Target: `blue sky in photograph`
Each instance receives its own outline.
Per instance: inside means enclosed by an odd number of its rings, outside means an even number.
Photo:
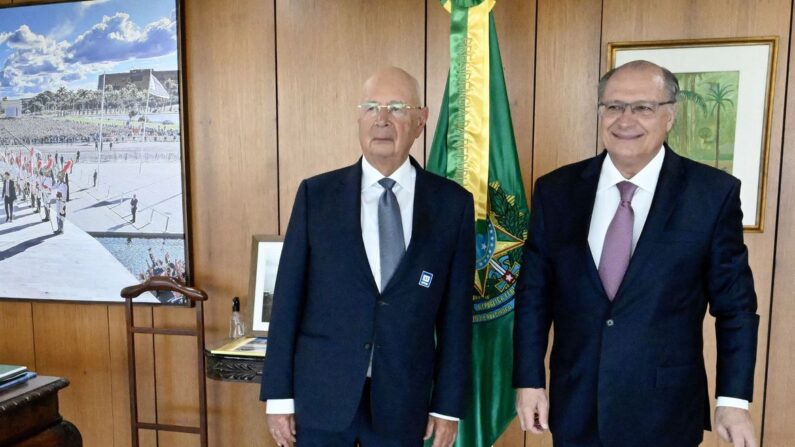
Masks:
[[[81,88],[96,89],[98,76],[102,73],[126,72],[133,69],[177,70],[176,16],[175,0],[88,0],[78,2],[18,7],[0,8],[0,97],[19,98],[29,97],[46,90],[54,91],[63,86],[72,90]]]

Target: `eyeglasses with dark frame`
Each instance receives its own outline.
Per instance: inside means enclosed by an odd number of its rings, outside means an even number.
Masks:
[[[640,101],[629,103],[618,101],[600,102],[598,105],[599,112],[602,116],[610,118],[623,115],[624,112],[628,106],[632,114],[643,117],[649,117],[654,116],[660,107],[666,105],[675,104],[677,100],[672,100],[663,102],[645,101]]]

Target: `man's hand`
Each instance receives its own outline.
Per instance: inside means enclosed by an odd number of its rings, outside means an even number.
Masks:
[[[294,414],[267,414],[267,423],[270,432],[278,447],[293,447],[296,440],[296,434]]]
[[[453,445],[457,435],[458,421],[448,420],[429,415],[426,431],[423,440],[429,440],[433,435],[434,439],[432,447],[449,447]]]
[[[548,422],[549,404],[545,390],[542,388],[518,388],[516,392],[516,410],[519,417],[521,427],[523,431],[529,431],[535,434],[541,434],[548,429]]]
[[[748,410],[738,408],[721,406],[716,408],[715,415],[715,419],[716,431],[723,440],[727,442],[732,443],[733,447],[757,447],[757,444],[751,419]]]

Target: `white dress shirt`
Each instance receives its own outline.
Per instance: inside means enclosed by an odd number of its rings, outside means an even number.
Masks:
[[[385,188],[378,183],[384,176],[362,156],[361,205],[361,221],[362,237],[369,265],[379,291],[382,292],[381,277],[379,231],[378,224],[378,202]],[[416,170],[407,157],[403,164],[388,177],[396,182],[392,189],[397,199],[400,210],[404,237],[404,243],[407,249],[412,235],[413,211],[416,177]],[[294,414],[294,399],[272,399],[267,401],[267,414]],[[457,421],[459,419],[435,413],[429,413],[433,416],[449,420]],[[372,357],[366,376],[371,377],[372,369]]]
[[[638,187],[631,201],[631,206],[634,212],[634,219],[632,243],[632,250],[633,254],[648,215],[654,195],[666,151],[662,147],[658,153],[644,168],[631,178],[626,179],[614,165],[608,152],[603,163],[598,184],[589,230],[588,241],[594,263],[598,269],[606,233],[620,202],[620,195],[616,185],[622,181],[629,181]],[[724,406],[748,409],[750,404],[746,400],[719,396],[717,400],[717,406]]]

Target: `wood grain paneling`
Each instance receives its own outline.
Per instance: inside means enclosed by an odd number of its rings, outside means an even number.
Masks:
[[[795,318],[795,234],[792,230],[795,226],[795,97],[791,94],[786,100],[786,116],[781,164],[780,200],[777,227],[768,224],[767,232],[775,231],[777,238],[774,265],[774,283],[770,314],[769,348],[767,370],[766,396],[763,429],[763,446],[791,445],[795,443],[795,410],[792,405],[792,397],[795,393],[795,329],[792,323]],[[795,80],[795,70],[790,69],[786,75],[787,85],[792,85]],[[795,48],[790,35],[789,40],[790,60],[795,54]],[[786,47],[786,39],[781,38],[782,52]],[[774,200],[775,195],[769,193],[768,200]],[[784,83],[784,78],[780,78],[780,83]]]
[[[192,0],[185,3],[185,19],[189,123],[194,280],[197,287],[204,288],[210,296],[205,308],[206,341],[209,346],[216,345],[227,335],[232,296],[240,296],[243,310],[248,309],[248,292],[252,235],[278,233],[279,210],[276,133],[276,76],[274,2],[257,0],[222,2],[211,0]],[[210,445],[271,445],[264,421],[264,405],[251,399],[251,386],[220,386],[218,382],[207,383]],[[230,417],[240,402],[246,402],[245,412],[250,419]]]
[[[190,153],[193,259],[195,285],[208,291],[206,322],[209,340],[222,338],[226,334],[232,296],[241,296],[243,309],[247,308],[249,257],[253,234],[274,233],[278,230],[275,77],[273,6],[271,2],[255,0],[228,2],[197,0],[186,5],[185,17],[187,90],[190,139]]]
[[[449,46],[450,16],[440,3],[435,1],[428,1],[427,7],[425,71],[426,81],[426,105],[429,109],[429,117],[425,134],[426,144],[426,159],[430,152],[432,143],[438,123],[439,110],[441,106],[449,69]]]
[[[36,362],[37,372],[42,375],[62,376],[70,380],[70,385],[59,393],[60,412],[66,420],[73,422],[82,433],[84,446],[113,446],[112,395],[108,317],[107,305],[43,303],[32,303]]]
[[[599,75],[599,52],[601,0],[575,1],[539,0],[536,51],[535,119],[533,165],[533,181],[558,167],[590,157],[595,155],[597,86]]]
[[[533,138],[534,128],[533,107],[535,99],[535,91],[536,1],[513,2],[507,1],[498,1],[494,9],[494,16],[500,47],[517,150],[523,180],[528,199],[532,183]]]
[[[651,2],[635,2],[628,0],[605,0],[604,5],[602,43],[604,53],[607,42],[741,36],[789,36],[791,2],[784,0],[762,2],[728,1],[721,0],[693,2],[686,0],[675,0],[664,5]],[[761,430],[767,345],[773,262],[772,255],[774,249],[777,206],[776,200],[778,188],[786,73],[788,54],[779,46],[777,80],[772,118],[770,156],[768,164],[767,202],[765,208],[767,230],[763,233],[745,233],[745,241],[749,251],[749,259],[754,275],[760,315],[760,327],[755,379],[754,405],[750,409],[758,434]],[[705,342],[705,357],[711,389],[710,394],[714,394],[714,366],[716,362],[714,328],[714,320],[708,317],[704,324]],[[704,445],[719,445],[716,434],[706,434]],[[603,68],[607,57],[602,57]]]
[[[285,231],[297,188],[301,180],[310,176],[354,163],[361,154],[357,133],[357,105],[361,100],[363,82],[380,67],[391,65],[401,67],[418,79],[423,91],[425,2],[420,0],[392,0],[386,8],[383,3],[361,0],[329,3],[323,0],[292,1],[276,0],[277,33],[279,132],[279,171],[281,231]],[[412,155],[420,161],[425,160],[421,137],[412,147]]]
[[[0,301],[0,363],[24,365],[30,369],[35,370],[34,332],[32,316],[32,304],[24,302]]]

